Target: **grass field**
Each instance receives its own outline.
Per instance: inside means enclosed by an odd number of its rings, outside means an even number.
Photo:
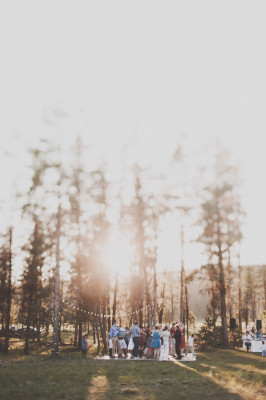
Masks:
[[[88,358],[82,361],[80,353],[67,350],[62,351],[61,359],[56,361],[51,360],[47,351],[37,352],[25,358],[19,350],[8,356],[0,356],[2,363],[0,370],[0,400],[30,400],[41,399],[58,400],[63,399],[82,400],[135,399],[146,400],[183,399],[207,399],[223,400],[252,399],[261,400],[266,398],[265,386],[266,374],[266,360],[259,355],[247,354],[243,351],[215,351],[197,354],[197,362],[180,363],[176,362],[99,360]]]

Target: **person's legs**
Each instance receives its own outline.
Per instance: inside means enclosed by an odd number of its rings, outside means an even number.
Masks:
[[[159,360],[162,361],[163,361],[164,357],[164,344],[160,346],[160,351]]]
[[[164,352],[166,361],[168,361],[169,357],[169,344],[167,341],[165,344],[165,350],[164,348],[165,351]]]
[[[135,358],[138,357],[139,347],[140,342],[140,338],[138,337],[134,337],[133,340],[134,344],[134,348],[133,349],[132,354]]]
[[[114,337],[112,339],[112,357],[116,356],[115,355],[116,347],[116,339],[118,338]]]
[[[174,356],[175,354],[175,340],[174,338],[170,338],[170,355]]]
[[[137,348],[136,353],[138,357],[138,355],[140,344],[140,338],[139,337],[135,338],[138,340],[136,340],[137,346]]]
[[[160,348],[154,348],[154,357],[155,359],[159,359],[160,352]]]
[[[116,343],[117,349],[118,357],[121,357],[122,356],[122,352],[119,339],[117,337],[116,339]]]
[[[266,357],[266,350],[262,350],[262,356],[265,357]]]
[[[176,348],[177,358],[180,359],[181,359],[180,344],[178,343],[176,343]]]

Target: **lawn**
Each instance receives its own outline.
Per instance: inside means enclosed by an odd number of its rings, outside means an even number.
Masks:
[[[254,354],[247,354],[243,351],[215,351],[197,354],[197,361],[184,363],[176,362],[97,360],[90,358],[82,360],[80,354],[66,349],[62,354],[60,360],[52,361],[47,352],[36,352],[29,357],[22,356],[20,351],[15,352],[9,356],[0,356],[2,360],[2,367],[0,367],[0,400],[29,400],[42,399],[57,400],[64,399],[79,400],[138,399],[142,400],[187,399],[223,400],[252,399],[261,400],[265,398],[266,359]]]

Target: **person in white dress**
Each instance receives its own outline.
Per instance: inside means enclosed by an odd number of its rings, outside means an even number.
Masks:
[[[168,326],[165,326],[163,330],[161,331],[160,336],[162,342],[160,350],[160,361],[168,361],[169,357],[170,338],[170,332],[168,328]]]

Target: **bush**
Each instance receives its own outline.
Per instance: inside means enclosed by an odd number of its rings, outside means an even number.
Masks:
[[[198,333],[196,335],[196,341],[197,347],[201,350],[205,350],[209,348],[218,348],[222,347],[222,331],[220,326],[215,326],[215,321],[209,316],[207,316],[203,325],[200,329]]]
[[[209,348],[222,348],[222,326],[216,326],[215,323],[216,321],[209,316],[207,316],[203,325],[200,329],[196,336],[196,344],[200,350],[206,350]],[[242,346],[242,334],[241,330],[238,326],[236,330],[229,330],[228,335],[229,333],[229,339],[230,347],[233,348]]]

